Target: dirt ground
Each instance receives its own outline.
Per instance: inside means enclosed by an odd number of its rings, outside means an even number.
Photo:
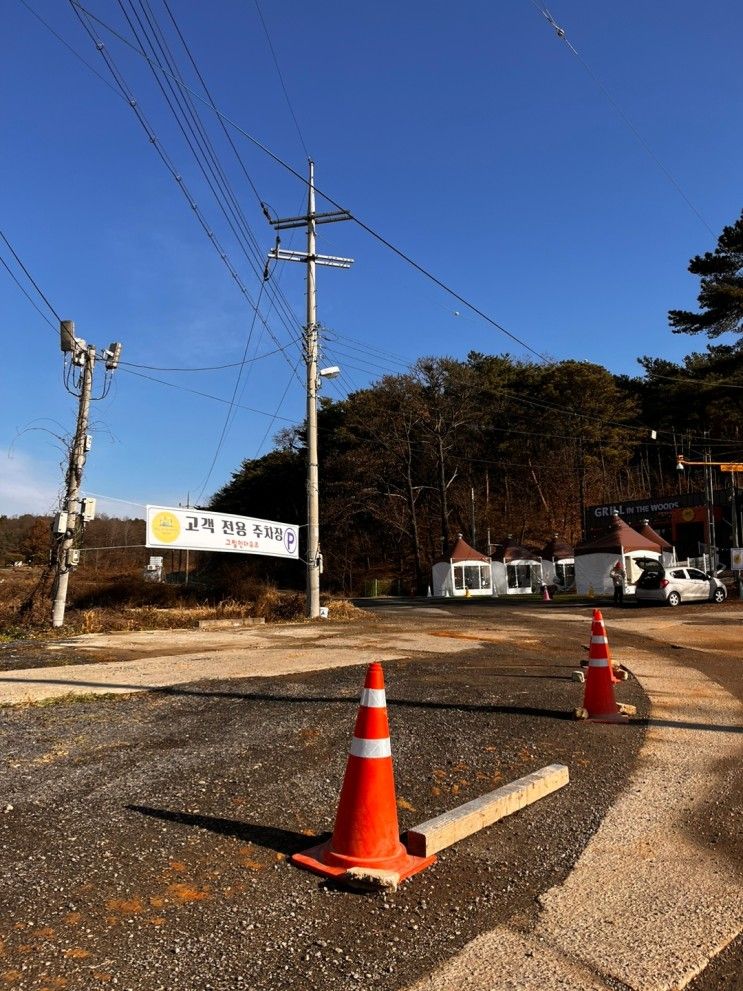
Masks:
[[[622,727],[576,722],[569,717],[583,695],[571,678],[590,632],[590,610],[584,608],[586,625],[535,622],[526,638],[520,609],[469,606],[463,610],[383,610],[361,623],[325,628],[321,635],[371,649],[375,641],[405,645],[385,667],[401,829],[406,828],[549,763],[566,763],[572,776],[569,787],[443,853],[438,863],[391,895],[351,895],[289,865],[286,858],[331,828],[364,671],[350,656],[351,666],[257,678],[193,681],[147,692],[0,710],[0,762],[4,770],[0,808],[0,982],[17,989],[99,988],[164,989],[403,989],[476,937],[506,920],[522,919],[526,928],[537,910],[537,897],[566,876],[628,778],[643,739],[647,700],[634,678],[618,686],[618,698],[638,706],[639,720]],[[624,610],[613,625],[612,645],[653,642],[653,649],[697,665],[740,697],[743,678],[720,643],[720,628],[733,641],[742,612],[712,613],[703,606],[677,612]],[[78,643],[48,653],[36,645],[8,645],[0,654],[4,671],[63,663],[111,661],[148,653],[147,646],[108,640],[83,650]],[[687,827],[704,842],[715,841],[736,870],[740,867],[740,796],[710,817],[689,820]],[[740,940],[691,985],[697,991],[739,989]],[[294,651],[311,648],[315,639],[287,628],[285,642]],[[436,638],[444,650],[436,654],[415,648],[418,634]],[[189,647],[172,637],[174,653]]]

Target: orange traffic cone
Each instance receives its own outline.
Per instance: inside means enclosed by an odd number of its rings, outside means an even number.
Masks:
[[[589,659],[591,649],[596,649],[596,656],[601,657],[606,656],[609,661],[609,669],[612,683],[615,684],[622,680],[626,680],[626,672],[614,664],[603,619],[602,612],[598,609],[593,609],[593,616],[591,634],[591,646],[589,649]]]
[[[593,614],[592,632],[589,653],[588,667],[586,675],[583,710],[577,710],[576,715],[583,716],[596,721],[609,722],[626,722],[628,718],[627,711],[633,707],[619,706],[614,697],[614,685],[618,679],[613,676],[612,665],[605,628],[600,610],[596,609]]]
[[[405,879],[435,862],[436,856],[418,857],[408,854],[400,839],[383,674],[380,663],[372,663],[368,668],[343,782],[332,838],[328,841],[291,858],[294,863],[326,877],[339,877],[354,868],[397,875],[396,882]]]
[[[542,597],[543,601],[547,601],[547,602],[551,601],[548,587],[545,583],[542,586]]]

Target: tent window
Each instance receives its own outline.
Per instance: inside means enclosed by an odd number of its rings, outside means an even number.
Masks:
[[[530,588],[532,581],[532,570],[530,564],[507,565],[508,586],[511,588]]]
[[[453,570],[454,574],[454,588],[457,590],[464,590],[464,568],[461,566],[454,566]]]
[[[556,562],[555,568],[557,583],[564,588],[569,588],[575,584],[575,568],[574,563]]]

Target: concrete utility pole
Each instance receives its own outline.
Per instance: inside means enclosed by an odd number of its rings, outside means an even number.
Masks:
[[[318,331],[316,307],[316,265],[348,269],[353,263],[353,259],[316,254],[316,225],[353,219],[349,212],[341,210],[323,213],[315,213],[314,163],[309,160],[307,215],[274,220],[270,222],[276,231],[298,228],[307,228],[307,250],[303,252],[281,249],[279,236],[274,249],[268,255],[268,260],[300,262],[307,265],[306,320],[304,340],[307,381],[307,562],[306,615],[312,619],[320,616],[320,582],[321,558],[319,540],[319,479],[317,421],[318,357]],[[337,374],[337,369],[327,371]]]
[[[66,477],[66,492],[62,511],[55,517],[54,530],[57,539],[54,553],[55,577],[53,592],[52,626],[57,628],[63,626],[70,571],[76,566],[79,553],[73,549],[79,523],[84,517],[93,518],[83,511],[79,495],[87,452],[90,448],[90,437],[87,432],[95,363],[97,355],[95,346],[74,337],[74,321],[62,321],[60,327],[62,352],[71,354],[72,364],[82,368],[76,429],[70,453]],[[118,366],[122,345],[115,342],[102,354],[107,371],[112,371]]]

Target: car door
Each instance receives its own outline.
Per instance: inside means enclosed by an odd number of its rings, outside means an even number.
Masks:
[[[690,598],[692,597],[696,600],[706,600],[710,598],[710,581],[707,575],[699,569],[689,568],[687,571],[690,581],[689,585],[690,589]]]

